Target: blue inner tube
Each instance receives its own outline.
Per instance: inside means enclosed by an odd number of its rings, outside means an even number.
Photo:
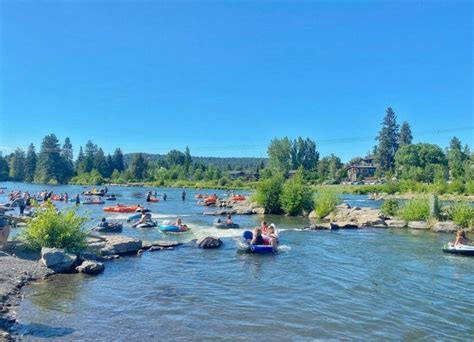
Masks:
[[[246,231],[242,234],[242,238],[245,246],[244,251],[252,253],[260,254],[273,253],[275,252],[272,246],[270,245],[252,245],[248,242],[253,238],[253,233],[250,231]]]
[[[181,227],[180,227],[173,225],[160,225],[159,227],[160,231],[167,232],[184,232],[188,230],[182,230]]]

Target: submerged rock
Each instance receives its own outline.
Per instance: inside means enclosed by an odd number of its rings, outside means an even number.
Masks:
[[[41,251],[41,260],[44,265],[48,268],[53,270],[59,273],[64,273],[71,272],[78,261],[78,257],[75,255],[70,253],[66,253],[64,250],[56,248],[49,248],[43,247]]]
[[[330,225],[331,229],[357,229],[358,227],[356,223],[345,221],[341,221],[343,222],[331,222]]]
[[[81,265],[76,267],[77,272],[91,275],[95,275],[100,273],[104,271],[104,267],[105,268],[103,264],[99,262],[87,260],[88,261],[84,261]]]
[[[331,224],[328,222],[322,222],[320,223],[313,223],[309,226],[304,228],[306,230],[330,230],[331,228]]]
[[[209,237],[205,237],[203,238],[202,238],[197,241],[198,247],[205,249],[209,249],[218,248],[222,246],[222,242],[219,238]]]

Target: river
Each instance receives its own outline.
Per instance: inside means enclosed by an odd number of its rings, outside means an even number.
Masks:
[[[234,240],[243,230],[219,230],[211,228],[214,217],[202,215],[203,208],[196,205],[195,194],[223,191],[187,190],[187,201],[180,200],[181,189],[156,189],[159,194],[167,193],[169,201],[149,205],[156,220],[172,219],[179,215],[192,229],[193,233],[179,237],[183,241],[206,235],[220,236],[225,243],[219,250],[206,250],[185,246],[169,251],[145,253],[139,257],[129,257],[107,262],[105,273],[95,277],[80,275],[57,275],[46,281],[34,283],[25,289],[25,297],[20,306],[16,331],[26,339],[81,340],[298,340],[330,339],[345,340],[472,340],[474,333],[474,258],[447,255],[441,252],[442,244],[451,239],[451,235],[397,229],[370,229],[327,231],[301,231],[308,222],[303,218],[266,217],[266,221],[275,222],[281,233],[284,250],[276,255],[245,255],[236,252]],[[145,188],[131,188],[109,187],[109,191],[117,194],[119,203],[129,204],[144,203]],[[149,240],[164,238],[157,230],[140,231],[126,226],[123,233]],[[367,196],[345,196],[344,200],[351,205],[377,206],[381,203],[367,200]],[[103,215],[101,206],[82,206],[78,209],[96,221]],[[244,227],[258,225],[259,216],[235,216],[234,220]],[[45,186],[3,183],[0,186],[35,191]],[[78,186],[56,186],[53,191],[74,194],[84,190]],[[108,218],[122,219],[126,217],[109,214]]]

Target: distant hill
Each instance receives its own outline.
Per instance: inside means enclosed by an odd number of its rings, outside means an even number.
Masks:
[[[213,165],[218,167],[224,170],[229,169],[236,170],[240,169],[244,170],[248,170],[255,169],[257,166],[260,167],[262,163],[266,165],[268,160],[267,158],[245,157],[199,157],[191,156],[194,163],[205,165]],[[157,154],[153,154],[143,153],[149,161],[166,161],[166,155]],[[128,165],[136,153],[129,153],[124,155],[124,161],[126,165]]]

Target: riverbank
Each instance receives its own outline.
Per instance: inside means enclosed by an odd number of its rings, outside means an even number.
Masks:
[[[8,248],[4,252],[0,251],[0,341],[11,341],[10,329],[16,321],[17,312],[16,311],[22,297],[22,288],[26,285],[33,281],[43,279],[53,274],[54,272],[41,265],[38,261],[40,256],[36,253],[23,249],[21,245],[10,243]]]

